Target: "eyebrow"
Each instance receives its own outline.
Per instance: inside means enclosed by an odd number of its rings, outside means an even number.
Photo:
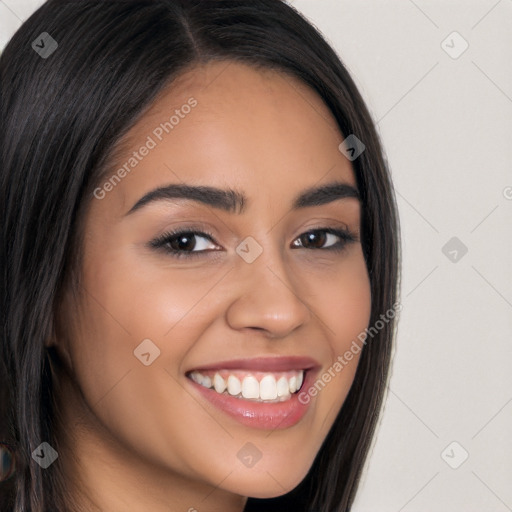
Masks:
[[[131,214],[146,205],[155,201],[180,199],[194,201],[231,213],[241,214],[245,212],[248,202],[247,198],[242,192],[229,188],[223,189],[207,186],[196,186],[184,184],[170,184],[150,191],[137,201],[125,215]],[[293,201],[292,210],[323,205],[335,201],[347,198],[357,198],[360,202],[360,195],[356,188],[348,183],[340,182],[333,182],[322,186],[309,188],[301,192]]]

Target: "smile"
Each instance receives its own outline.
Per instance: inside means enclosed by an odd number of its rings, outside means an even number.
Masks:
[[[236,398],[260,402],[272,403],[290,400],[291,396],[299,391],[304,379],[304,370],[295,370],[280,372],[249,372],[245,370],[231,370],[223,369],[215,371],[192,371],[189,376],[194,382],[208,389],[213,389],[219,394],[229,395]]]
[[[191,386],[190,390],[200,402],[205,401],[223,413],[240,423],[251,428],[272,430],[289,428],[301,422],[309,410],[316,408],[314,400],[304,405],[298,398],[300,389],[309,387],[319,373],[321,365],[312,358],[295,356],[283,357],[270,357],[224,361],[195,367],[184,373]]]

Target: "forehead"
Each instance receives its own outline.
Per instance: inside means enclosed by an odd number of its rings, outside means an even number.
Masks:
[[[338,149],[343,137],[331,112],[316,93],[297,79],[275,70],[257,68],[244,64],[228,61],[209,63],[185,72],[161,92],[149,108],[121,141],[120,149],[106,179],[123,166],[127,171],[108,196],[110,206],[126,211],[143,194],[154,188],[172,183],[184,183],[198,185],[232,186],[246,191],[248,196],[263,196],[269,201],[284,201],[286,196],[295,196],[297,191],[325,181],[335,179],[356,185],[351,165]]]

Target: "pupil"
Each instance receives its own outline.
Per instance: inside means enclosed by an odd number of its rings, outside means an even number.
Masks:
[[[182,250],[193,249],[195,244],[192,242],[194,235],[189,233],[185,234],[183,234],[174,240],[177,242],[178,248],[177,250]]]
[[[306,237],[307,243],[313,242],[310,244],[316,247],[322,247],[325,243],[325,233],[320,233],[312,232],[308,234],[306,234]],[[316,244],[315,241],[315,237],[316,239]]]

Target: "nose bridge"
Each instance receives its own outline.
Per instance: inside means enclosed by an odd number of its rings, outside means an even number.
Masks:
[[[253,236],[247,236],[239,245],[236,249],[237,254],[243,260],[238,262],[239,270],[242,278],[256,275],[256,279],[260,279],[262,284],[270,281],[271,286],[275,286],[275,281],[280,281],[282,286],[286,286],[288,289],[294,286],[293,281],[289,277],[289,270],[286,263],[285,249],[280,242],[276,232],[272,231],[263,232],[263,230]]]
[[[240,258],[236,263],[236,295],[228,310],[228,321],[234,329],[248,328],[255,328],[262,329],[275,336],[283,336],[305,323],[309,317],[309,310],[300,297],[300,290],[296,288],[297,279],[290,279],[290,270],[286,264],[286,259],[281,246],[277,242],[275,237],[269,234],[256,238],[251,236],[244,239],[235,250]]]

